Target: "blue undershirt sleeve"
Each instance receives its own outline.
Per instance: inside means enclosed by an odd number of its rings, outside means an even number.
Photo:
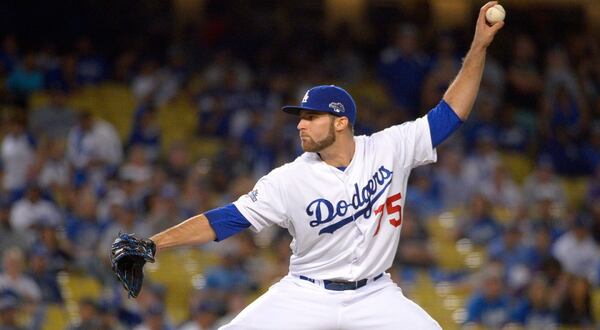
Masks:
[[[209,223],[216,235],[215,241],[219,242],[251,226],[251,224],[240,212],[234,204],[229,204],[222,207],[211,210],[204,213],[207,218]]]
[[[463,122],[452,109],[444,100],[441,100],[439,104],[428,112],[427,116],[433,148],[435,148],[451,135],[456,129],[458,129]]]

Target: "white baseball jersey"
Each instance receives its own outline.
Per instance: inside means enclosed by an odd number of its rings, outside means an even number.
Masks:
[[[436,161],[436,153],[432,145],[427,117],[425,116],[414,121],[391,127],[370,136],[355,136],[355,156],[344,171],[327,164],[316,153],[306,152],[292,162],[279,167],[260,179],[250,193],[239,198],[234,204],[251,225],[252,230],[257,231],[274,224],[287,228],[293,237],[291,245],[290,274],[301,275],[316,279],[334,279],[355,281],[382,273],[391,267],[399,242],[408,176],[412,168]]]

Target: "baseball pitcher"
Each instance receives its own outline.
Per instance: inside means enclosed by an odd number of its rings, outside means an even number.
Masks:
[[[353,129],[358,112],[352,97],[343,89],[334,85],[317,86],[308,90],[298,106],[286,106],[282,111],[298,116],[298,131],[304,153],[292,162],[275,169],[258,181],[253,190],[232,203],[193,217],[148,239],[141,239],[129,234],[121,234],[113,244],[112,255],[113,269],[131,296],[136,297],[142,286],[144,262],[154,262],[155,254],[167,248],[222,240],[247,228],[257,232],[268,226],[275,225],[287,228],[292,237],[289,273],[221,329],[440,329],[438,323],[416,304],[405,297],[386,271],[391,267],[400,237],[408,177],[412,168],[436,161],[436,147],[467,119],[477,94],[484,66],[487,48],[504,23],[486,24],[485,11],[497,2],[486,3],[480,10],[472,43],[460,71],[445,93],[438,105],[421,118],[385,129],[370,136],[354,136]]]

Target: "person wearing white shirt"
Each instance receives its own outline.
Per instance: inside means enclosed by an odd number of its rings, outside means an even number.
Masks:
[[[24,261],[24,256],[22,251],[16,247],[12,247],[5,251],[3,255],[3,271],[0,275],[0,291],[7,289],[12,290],[18,294],[20,298],[29,303],[39,303],[42,297],[40,288],[33,280],[23,273]]]
[[[596,272],[600,263],[600,248],[595,242],[589,231],[590,223],[589,219],[584,215],[579,215],[575,220],[571,229],[557,239],[553,247],[552,253],[559,261],[565,271],[594,281]]]
[[[42,221],[50,225],[58,225],[62,223],[62,216],[57,207],[52,202],[42,198],[42,193],[39,187],[33,186],[28,189],[25,197],[14,203],[10,212],[10,222],[13,229],[20,232],[27,233],[32,227],[41,223]]]
[[[26,133],[24,121],[14,118],[9,121],[8,132],[3,138],[1,148],[1,158],[4,172],[2,180],[2,186],[5,191],[15,191],[24,188],[27,183],[28,176],[28,172],[34,161],[35,151],[35,144],[31,136]]]
[[[107,169],[117,166],[122,160],[123,156],[122,144],[118,134],[114,127],[108,122],[98,119],[94,119],[90,113],[84,112],[80,115],[79,124],[72,128],[69,133],[67,145],[67,157],[76,170],[84,172],[97,180],[103,179]]]

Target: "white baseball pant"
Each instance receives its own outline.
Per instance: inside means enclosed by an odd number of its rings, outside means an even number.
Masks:
[[[287,275],[280,281],[271,286],[268,291],[248,306],[228,324],[220,328],[220,330],[352,330],[362,330],[441,329],[440,325],[419,306],[404,296],[401,290],[390,278],[389,273],[376,280],[369,279],[366,285],[355,290],[335,291],[325,289],[320,281],[311,282],[292,275]]]

